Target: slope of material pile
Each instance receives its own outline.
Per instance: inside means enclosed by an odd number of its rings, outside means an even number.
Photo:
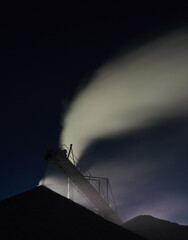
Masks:
[[[118,239],[139,240],[143,240],[146,238],[141,237],[134,233],[119,226],[107,221],[101,217],[85,208],[43,186],[41,186],[33,189],[0,202],[0,239],[53,239],[86,239],[90,238],[95,239]]]

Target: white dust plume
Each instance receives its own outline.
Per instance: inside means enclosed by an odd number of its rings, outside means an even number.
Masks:
[[[188,33],[185,31],[179,31],[162,37],[125,55],[118,57],[97,70],[90,82],[75,98],[70,107],[70,108],[62,122],[63,129],[60,138],[60,143],[73,144],[75,153],[79,158],[89,145],[99,139],[111,137],[115,135],[128,132],[140,128],[150,126],[162,119],[177,116],[188,111],[188,107],[187,103],[188,99]]]

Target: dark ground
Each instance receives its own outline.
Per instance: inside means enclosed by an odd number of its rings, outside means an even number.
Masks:
[[[33,189],[0,202],[0,239],[67,239],[119,239],[140,240],[144,240],[145,238],[139,236],[121,227],[107,221],[94,213],[64,197],[42,186]]]

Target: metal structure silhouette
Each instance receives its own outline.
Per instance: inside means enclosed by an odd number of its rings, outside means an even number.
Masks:
[[[50,162],[56,165],[56,167],[60,169],[67,176],[68,180],[68,184],[72,183],[72,185],[75,185],[79,191],[85,195],[93,204],[98,210],[100,215],[101,215],[106,219],[116,224],[121,225],[123,224],[123,222],[120,218],[115,210],[109,205],[108,199],[109,185],[110,187],[109,182],[107,178],[102,178],[106,181],[107,185],[107,192],[105,197],[103,198],[100,193],[100,178],[95,177],[88,175],[90,176],[84,176],[81,172],[79,168],[77,166],[75,162],[72,147],[70,144],[70,148],[68,154],[66,149],[56,150],[48,150],[45,157],[48,163]],[[98,192],[97,190],[90,182],[91,181],[98,181]],[[69,159],[71,154],[72,154],[73,158],[71,162]]]

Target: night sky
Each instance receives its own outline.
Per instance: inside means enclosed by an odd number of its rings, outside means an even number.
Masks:
[[[98,68],[122,50],[127,53],[169,32],[187,27],[188,21],[188,5],[172,5],[156,4],[146,5],[128,4],[123,1],[67,1],[66,3],[49,5],[32,5],[13,3],[0,3],[0,29],[1,33],[0,60],[1,102],[0,106],[1,120],[1,151],[0,196],[1,200],[35,187],[43,176],[45,165],[44,155],[47,149],[58,148],[61,129],[61,120],[69,108],[70,104],[79,91],[90,82],[91,77]],[[188,179],[187,172],[188,165],[187,160],[188,152],[187,148],[188,132],[187,115],[176,118],[164,120],[155,126],[140,130],[133,133],[97,141],[84,153],[82,158],[88,168],[93,169],[95,174],[106,175],[110,178],[112,167],[114,170],[113,160],[118,158],[119,165],[124,166],[119,173],[119,182],[117,176],[111,179],[120,209],[126,212],[122,216],[125,220],[125,214],[129,218],[137,214],[154,214],[158,217],[164,217],[156,212],[164,212],[166,208],[177,209],[172,213],[163,216],[170,220],[188,224],[188,212],[186,203],[188,199],[187,183]],[[130,181],[129,175],[140,158],[139,162],[151,167],[149,179],[151,184],[141,184],[143,176],[138,173],[141,168],[137,167],[135,181]],[[154,212],[146,211],[152,208],[153,198],[159,199],[158,204]],[[131,187],[128,196],[125,190]],[[158,194],[162,184],[164,188]],[[168,198],[175,200],[169,203]],[[163,211],[158,205],[163,205]],[[123,185],[118,188],[120,181]],[[142,211],[137,208],[141,206]],[[107,169],[104,174],[103,169]],[[147,197],[147,201],[143,196]]]

